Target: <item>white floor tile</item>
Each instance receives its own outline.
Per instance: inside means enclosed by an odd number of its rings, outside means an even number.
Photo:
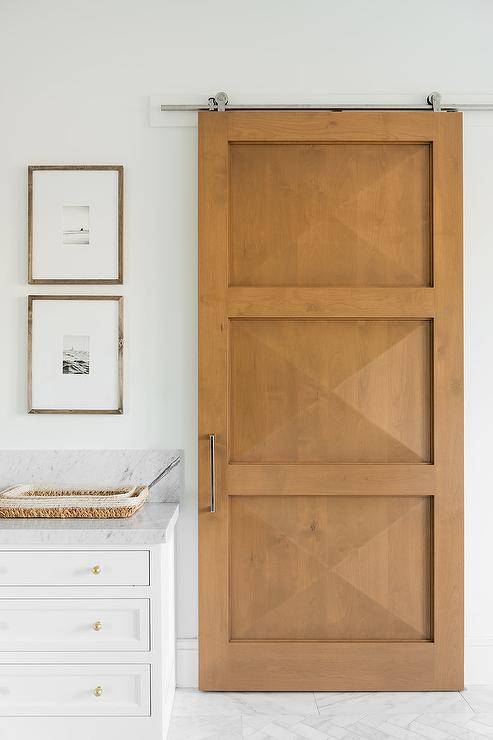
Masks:
[[[481,712],[481,713],[474,714],[474,718],[476,719],[480,719],[482,723],[488,726],[493,727],[493,713],[485,713]]]
[[[352,729],[357,722],[361,719],[361,715],[342,716],[331,718],[311,715],[303,720],[303,725],[319,733],[317,740],[321,740],[322,737],[330,740],[334,739],[337,740],[341,739],[345,740],[354,736]]]
[[[351,740],[355,738],[366,740],[440,740],[456,738],[460,740],[481,740],[481,738],[493,738],[493,715],[474,714],[470,709],[463,713],[455,712],[432,714],[416,714],[372,713],[364,715],[311,715],[303,718],[283,715],[276,717],[264,715],[242,715],[243,739],[248,740],[267,740],[275,738],[279,740]]]
[[[420,713],[397,714],[389,713],[391,714],[383,713],[372,713],[364,715],[363,719],[368,726],[380,727],[382,724],[391,723],[392,727],[408,728],[411,722],[417,719],[420,715]]]
[[[479,714],[474,714],[472,718],[468,722],[466,726],[471,733],[475,733],[475,737],[484,737],[493,738],[493,717],[489,714],[489,720],[481,713]]]
[[[473,686],[471,687],[467,687],[462,693],[463,697],[475,712],[493,712],[493,686]]]
[[[272,722],[267,725],[263,728],[262,733],[268,738],[272,738],[278,740],[299,740],[299,736],[295,733],[284,727],[283,727],[276,723]]]
[[[436,727],[429,726],[418,720],[416,720],[411,724],[410,729],[417,734],[419,738],[423,738],[429,740],[451,740],[451,735],[443,732]]]
[[[309,720],[314,726],[323,728],[331,726],[335,726],[343,728],[351,726],[366,716],[365,712],[360,714],[340,714],[332,716],[323,716],[319,715],[319,717],[309,718]]]
[[[239,712],[247,714],[270,714],[274,715],[287,714],[296,714],[302,716],[319,713],[313,694],[306,692],[248,692],[244,693],[238,692],[231,693],[225,692],[201,692],[197,690],[183,690],[177,690],[173,712],[174,716],[213,715],[234,715]]]
[[[244,714],[298,715],[303,716],[311,714],[318,714],[318,709],[312,692],[249,692],[245,693],[232,693],[227,695]]]
[[[429,712],[467,712],[468,705],[459,692],[336,692],[317,692],[315,695],[320,714],[355,713],[390,713],[403,714]]]
[[[336,715],[328,716],[312,715],[302,718],[291,715],[281,715],[276,717],[264,715],[243,715],[243,737],[247,740],[264,740],[268,738],[276,738],[284,740],[349,740],[355,737],[359,740],[363,738],[376,740],[392,738],[396,740],[400,738],[417,740],[419,736],[408,729],[409,723],[416,719],[416,715],[392,715]]]
[[[244,734],[250,731],[253,732],[261,730],[271,722],[275,721],[283,727],[288,728],[295,725],[306,718],[304,714],[289,714],[283,715],[255,713],[257,714],[243,714],[242,717]],[[319,717],[318,713],[314,716]]]
[[[313,727],[310,722],[314,719],[319,719],[318,713],[307,717],[296,715],[282,715],[242,714],[242,720],[243,734],[244,738],[255,740],[260,737],[279,738],[286,738],[286,740],[290,740],[302,738],[302,740],[327,740],[327,735]]]
[[[307,740],[327,740],[327,734],[309,724],[310,723],[302,719],[301,721],[292,727],[292,731],[296,733],[303,738]]]
[[[241,714],[236,703],[229,697],[232,695],[221,692],[202,692],[197,690],[187,689],[179,689],[176,691],[173,711],[173,717],[216,716],[226,716],[241,717]]]
[[[420,715],[412,726],[418,731],[425,727],[442,733],[443,734],[436,737],[445,737],[449,739],[466,740],[478,740],[481,738],[493,737],[493,727],[479,723],[479,716],[471,712],[466,713],[450,713],[428,714]]]
[[[173,716],[171,722],[167,740],[242,740],[241,716],[235,717],[221,715],[219,716],[197,716],[181,717]]]
[[[400,714],[389,714],[345,715],[325,715],[311,721],[314,727],[325,734],[327,738],[339,738],[343,740],[350,738],[358,738],[358,740],[419,740],[422,736],[411,728],[411,724],[416,720],[419,715],[413,714]]]
[[[493,687],[469,687],[462,695],[458,692],[325,692],[313,694],[306,692],[200,692],[196,690],[177,690],[171,726],[168,740],[288,740],[474,740],[493,739]]]

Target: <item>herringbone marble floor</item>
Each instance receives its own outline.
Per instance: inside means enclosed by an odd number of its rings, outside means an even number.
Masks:
[[[371,740],[402,739],[417,740],[424,738],[431,740],[445,740],[458,738],[462,740],[479,740],[493,737],[493,686],[473,686],[461,692],[354,693],[204,693],[194,690],[177,690],[171,725],[168,740],[332,740]]]

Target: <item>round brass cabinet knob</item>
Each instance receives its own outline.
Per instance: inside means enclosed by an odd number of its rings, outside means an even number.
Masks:
[[[101,566],[99,565],[94,565],[91,569],[92,573],[95,575],[99,575],[101,572]]]
[[[100,631],[102,628],[102,622],[99,620],[98,620],[94,623],[93,623],[92,627],[94,631]]]
[[[103,690],[101,686],[96,686],[98,687],[94,688],[93,693],[95,697],[101,697],[103,693]]]

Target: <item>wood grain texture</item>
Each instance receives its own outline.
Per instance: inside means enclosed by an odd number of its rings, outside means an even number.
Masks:
[[[199,113],[199,338],[199,466],[200,688],[207,690],[455,690],[463,687],[462,422],[462,287],[461,114],[405,112],[230,112],[222,114]],[[432,264],[421,263],[417,284],[373,284],[378,263],[361,262],[356,248],[347,268],[358,285],[319,284],[310,264],[310,238],[300,251],[299,233],[315,234],[313,253],[320,264],[320,236],[327,225],[316,190],[329,191],[320,166],[320,147],[329,143],[354,154],[355,143],[363,149],[382,144],[428,152],[428,211],[425,207],[424,159],[412,171],[418,182],[398,183],[389,197],[392,214],[403,213],[404,203],[392,201],[394,193],[411,193],[416,223],[409,223],[410,233],[422,236],[420,255],[431,254]],[[239,222],[231,220],[231,183],[250,193],[242,207],[252,223],[240,230],[255,250],[255,210],[247,200],[256,197],[253,187],[230,169],[239,149],[242,157],[275,143],[277,177],[265,169],[256,152],[253,164],[242,162],[242,173],[261,172],[265,197],[286,207],[278,191],[281,180],[289,201],[290,230],[296,233],[297,264],[274,243],[275,260],[248,285],[231,285],[232,250]],[[391,432],[391,436],[410,451],[405,459],[390,442],[383,459],[365,457],[373,444],[362,423],[348,424],[345,415],[317,413],[309,424],[297,413],[323,406],[334,389],[351,409]],[[348,213],[367,240],[388,231],[386,205],[373,182]],[[339,591],[323,557],[335,549],[350,553],[344,574],[353,589],[375,596],[387,615],[373,613],[349,587]],[[218,511],[213,516],[208,509],[210,468],[207,435],[214,431],[217,442]],[[296,173],[288,147],[302,145],[308,172]],[[275,603],[276,595],[294,588],[296,606],[291,610]],[[368,327],[386,326],[386,342],[377,357],[372,354],[380,342]],[[277,219],[262,213],[263,225],[260,242]],[[397,341],[387,341],[405,325],[414,329]],[[310,167],[316,188],[300,188],[300,182],[310,184]],[[286,421],[292,431],[277,435]],[[345,181],[357,180],[357,166]]]
[[[345,495],[358,495],[364,493],[371,495],[436,495],[436,468],[431,464],[349,464],[263,464],[229,463],[225,469],[224,487],[229,496],[248,494],[250,496],[265,495],[298,495],[301,490],[309,491],[313,495],[336,495],[343,491]]]
[[[331,287],[308,288],[294,287],[287,288],[283,287],[229,287],[227,295],[227,315],[232,318],[253,317],[298,317],[313,318],[336,317],[344,318],[375,317],[413,318],[434,316],[435,296],[433,288],[399,288]],[[206,295],[203,300],[209,300]]]
[[[284,497],[235,497],[231,504],[230,521],[230,557],[231,639],[270,640],[426,640],[431,638],[431,520],[429,499],[385,496],[332,496],[305,496]]]
[[[198,446],[199,466],[198,506],[199,510],[199,547],[201,554],[199,561],[199,643],[205,647],[200,658],[200,686],[204,687],[223,678],[223,658],[228,639],[227,545],[227,502],[224,497],[225,432],[227,425],[227,397],[223,390],[227,387],[227,326],[224,308],[226,292],[225,277],[227,269],[227,219],[222,215],[227,213],[227,173],[228,151],[226,118],[205,118],[199,113],[199,297],[200,303],[198,330],[199,442]],[[210,515],[210,466],[208,437],[209,433],[216,433],[216,473],[218,493],[216,514]],[[204,294],[213,294],[214,301],[204,301]]]
[[[431,329],[428,321],[402,320],[279,320],[233,320],[230,327],[230,408],[229,440],[230,460],[234,462],[335,463],[398,463],[431,461]]]
[[[229,142],[268,143],[292,143],[299,142],[316,144],[329,142],[336,143],[350,142],[424,143],[437,142],[438,123],[426,112],[335,112],[291,112],[251,111],[247,113],[232,111],[227,113],[227,138]],[[457,114],[444,113],[444,119]],[[445,125],[455,125],[449,122]]]
[[[442,496],[436,501],[435,520],[435,572],[434,591],[437,652],[436,667],[436,681],[443,683],[463,682],[464,647],[463,626],[464,617],[463,562],[463,482],[464,475],[463,452],[463,273],[462,236],[463,231],[462,170],[462,115],[453,115],[455,125],[446,117],[440,116],[437,122],[437,134],[433,149],[434,195],[434,224],[436,292],[434,383],[435,455],[437,466],[437,487]]]
[[[233,144],[230,148],[230,284],[240,286],[425,286],[431,283],[431,245],[430,148],[427,144],[334,144]]]

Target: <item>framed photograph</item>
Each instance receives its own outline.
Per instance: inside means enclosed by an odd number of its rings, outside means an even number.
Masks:
[[[123,296],[97,296],[29,295],[28,300],[28,411],[33,414],[53,414],[57,413],[84,414],[123,414]]]
[[[123,280],[123,167],[115,165],[71,165],[28,166],[28,284],[121,284]]]

